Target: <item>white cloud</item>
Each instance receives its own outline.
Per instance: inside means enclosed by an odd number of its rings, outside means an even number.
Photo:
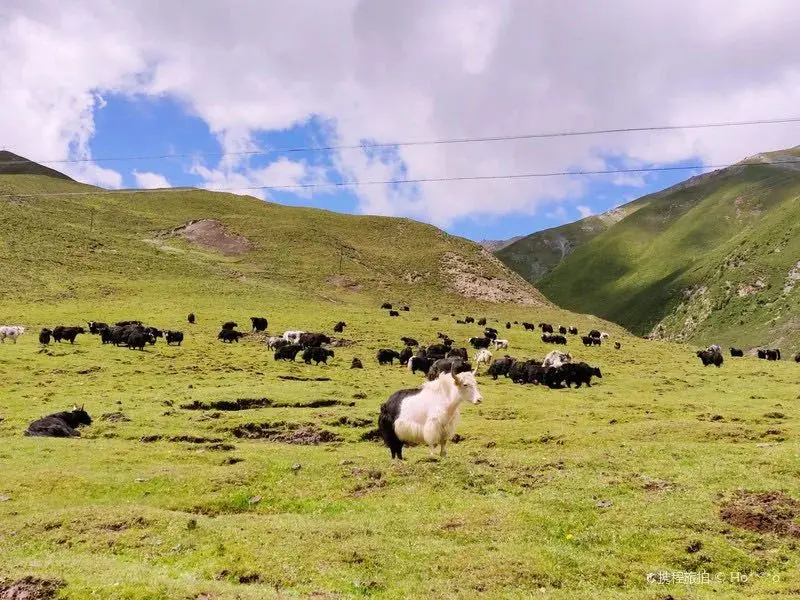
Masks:
[[[160,174],[151,172],[141,172],[134,170],[132,173],[138,188],[152,189],[167,188],[172,187],[170,183],[166,177]]]
[[[795,114],[800,101],[800,55],[795,51],[800,14],[793,0],[704,0],[539,3],[526,0],[409,0],[405,2],[298,0],[281,4],[241,0],[233,12],[223,0],[198,0],[188,14],[180,3],[146,0],[75,0],[67,4],[48,0],[5,0],[0,11],[0,98],[0,140],[30,158],[87,156],[99,91],[167,95],[177,99],[206,122],[226,150],[251,148],[258,132],[286,129],[315,117],[326,120],[337,143],[354,145],[367,138],[383,142],[766,118]],[[800,125],[776,125],[469,144],[403,147],[379,160],[356,149],[334,154],[335,166],[353,181],[386,180],[402,176],[417,179],[607,168],[607,155],[617,164],[663,163],[691,159],[719,165],[762,151],[798,144]],[[397,187],[376,184],[356,188],[364,212],[409,215],[444,225],[456,218],[529,211],[549,202],[582,197],[586,179],[560,177],[484,182],[430,183]],[[207,185],[246,188],[271,180],[302,181],[325,179],[323,174],[303,163],[283,162],[272,171],[252,168],[250,161],[229,158],[213,166],[195,166]],[[88,167],[71,171],[106,186],[113,173]],[[635,185],[633,178],[619,177],[620,185]]]
[[[252,168],[248,166],[239,166],[239,161],[234,161],[238,167],[231,166],[230,162],[223,161],[220,167],[211,168],[196,162],[191,168],[191,172],[203,179],[202,187],[214,190],[223,190],[231,193],[254,196],[265,200],[270,198],[272,194],[268,188],[289,186],[318,185],[326,182],[325,174],[323,169],[311,166],[301,161],[293,161],[283,157],[262,168]],[[310,197],[312,187],[287,190],[302,197]],[[316,193],[325,193],[321,189]]]
[[[583,205],[577,205],[576,208],[580,214],[580,218],[586,218],[593,215],[593,211],[590,207]]]

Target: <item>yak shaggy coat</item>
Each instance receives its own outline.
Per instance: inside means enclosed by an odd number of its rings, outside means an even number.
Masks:
[[[460,419],[460,406],[465,400],[477,405],[483,399],[478,389],[474,372],[469,371],[454,375],[450,373],[443,373],[436,380],[427,382],[419,389],[397,391],[382,405],[379,420],[379,427],[384,440],[391,450],[392,458],[396,457],[402,460],[402,448],[404,444],[425,443],[433,456],[436,445],[440,447],[440,454],[443,458],[446,454],[446,444],[452,437]]]

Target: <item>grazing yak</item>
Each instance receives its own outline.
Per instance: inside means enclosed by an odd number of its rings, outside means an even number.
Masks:
[[[406,345],[399,354],[399,360],[402,366],[403,365],[407,364],[410,359],[414,354],[414,352],[412,348]]]
[[[542,342],[563,345],[567,345],[567,339],[564,335],[548,333],[543,333],[541,337]]]
[[[138,320],[122,320],[124,321],[119,321],[115,323],[115,326],[118,327],[137,326],[141,326],[142,322]]]
[[[195,324],[196,320],[196,317],[194,313],[189,313],[187,320],[189,324]]]
[[[506,339],[493,339],[492,344],[496,350],[501,349],[508,349],[509,343],[510,342]]]
[[[599,346],[601,345],[602,341],[599,337],[585,336],[581,336],[581,339],[584,346],[590,346],[594,345]]]
[[[25,331],[25,326],[0,326],[0,343],[4,343],[6,338],[11,339],[15,344],[18,337],[22,335]]]
[[[466,324],[470,324],[475,322],[475,320],[473,317],[469,316],[468,316],[466,318],[465,316],[464,323]]]
[[[429,381],[433,381],[442,373],[460,373],[470,371],[472,371],[472,365],[468,362],[456,357],[441,359],[432,362],[430,369],[426,376]]]
[[[558,329],[560,334],[565,335],[566,335],[568,331],[566,326],[559,326],[559,328]]]
[[[541,329],[543,333],[554,333],[553,325],[545,323],[540,323],[539,326]]]
[[[393,360],[400,359],[400,354],[394,350],[388,349],[379,349],[376,355],[376,359],[380,365],[389,364],[393,364]]]
[[[412,374],[416,374],[417,371],[420,371],[427,375],[431,367],[432,361],[425,356],[420,354],[411,357],[408,362],[408,367]]]
[[[297,343],[305,348],[312,347],[316,347],[331,343],[331,338],[323,333],[314,333],[308,332],[306,333],[302,333],[298,338]]]
[[[516,361],[515,358],[506,356],[506,357],[493,361],[488,370],[488,374],[495,380],[501,375],[508,377],[509,371]]]
[[[303,353],[302,358],[305,363],[310,364],[313,360],[318,366],[321,362],[327,364],[327,360],[334,357],[334,351],[329,349],[324,348],[317,346],[306,348]]]
[[[284,346],[277,349],[274,355],[274,360],[287,360],[294,361],[298,353],[303,349],[300,345],[296,344],[289,344],[291,345]]]
[[[757,349],[757,355],[759,359],[765,359],[770,361],[781,360],[781,354],[779,349]]]
[[[265,331],[268,327],[268,319],[261,317],[250,317],[252,325],[252,332],[260,332]]]
[[[305,333],[304,331],[294,330],[288,330],[283,333],[282,338],[289,341],[294,344],[299,343],[300,336]]]
[[[363,369],[363,366],[362,362],[359,358],[355,357],[352,360],[350,369]]]
[[[505,326],[507,330],[512,328],[512,326],[510,322],[507,322]]]
[[[170,345],[174,344],[180,346],[184,338],[183,332],[179,331],[168,330],[165,334],[166,344]]]
[[[410,307],[406,305],[405,305],[400,309],[405,312],[409,312],[410,311]]]
[[[484,317],[483,317],[479,319],[478,318],[477,325],[481,326],[485,326],[487,323],[487,319]]]
[[[614,346],[616,350],[620,350],[621,348],[621,343],[617,341],[617,342],[614,343]]]
[[[568,329],[568,333],[572,335],[577,335],[578,333],[578,329],[575,327],[569,327]]]
[[[598,338],[602,337],[601,336],[601,332],[599,330],[593,329],[595,330],[591,330],[588,335],[591,337]]]
[[[463,360],[468,360],[468,353],[467,349],[462,347],[463,348],[454,348],[448,351],[445,357],[448,358],[459,358]]]
[[[52,331],[47,328],[43,328],[39,334],[39,343],[44,345],[48,345],[51,341]]]
[[[556,350],[554,350],[547,354],[541,366],[546,367],[558,367],[564,364],[571,363],[572,359],[571,354]]]
[[[742,357],[744,356],[744,352],[743,350],[738,348],[730,347],[730,353],[731,357]]]
[[[493,340],[497,338],[498,334],[497,330],[493,328],[489,327],[487,327],[484,331],[484,337],[489,338],[487,339]]]
[[[492,358],[492,353],[487,349],[481,349],[477,354],[475,358],[476,364],[490,365]]]
[[[527,331],[531,331],[536,329],[536,327],[534,324],[527,322],[523,322],[522,324],[525,330]]]
[[[468,343],[476,350],[486,348],[488,348],[491,342],[491,340],[485,337],[481,338],[476,337],[472,337],[468,339]]]
[[[723,364],[724,360],[722,354],[713,350],[709,349],[701,350],[696,352],[696,356],[700,358],[703,366],[708,366],[713,364],[714,366],[719,367]]]
[[[101,330],[109,327],[108,323],[89,321],[87,323],[89,329],[89,333],[95,335],[100,334]]]
[[[390,317],[399,317],[400,315],[398,311],[394,310],[390,310],[388,314],[389,314]]]
[[[602,378],[601,370],[597,367],[592,367],[583,361],[579,363],[568,363],[560,367],[564,372],[564,382],[566,387],[570,388],[572,384],[576,384],[576,388],[580,388],[584,383],[587,387],[591,387],[591,377]]]
[[[439,445],[441,458],[446,455],[446,444],[453,436],[460,418],[460,403],[467,401],[477,405],[483,400],[473,372],[464,373],[443,373],[434,380],[425,382],[421,388],[400,390],[392,394],[380,407],[379,429],[385,444],[389,447],[392,458],[403,460],[402,451],[405,444],[426,443],[433,457],[435,448]]]
[[[44,417],[34,421],[30,424],[24,434],[26,436],[49,437],[80,437],[80,432],[76,429],[82,425],[91,425],[92,420],[89,414],[85,411],[83,405],[80,409],[73,405],[73,410],[55,413]]]
[[[419,345],[418,341],[416,339],[409,337],[405,336],[400,338],[403,343],[407,346],[411,347],[415,347]]]
[[[136,349],[143,351],[146,344],[150,343],[154,339],[153,335],[143,330],[137,330],[128,335],[127,345],[129,349]]]
[[[797,353],[794,357],[795,362],[800,363],[800,353]]]
[[[391,310],[393,307],[391,303],[386,302],[381,305],[381,309],[387,310]]]
[[[232,321],[229,321],[224,323],[223,323],[221,327],[224,330],[232,330],[239,326],[236,322]]]
[[[267,339],[266,344],[269,350],[273,350],[288,345],[292,343],[291,341],[282,337],[272,336]]]
[[[59,343],[63,340],[69,341],[73,345],[77,336],[77,335],[86,333],[84,327],[68,326],[70,327],[58,326],[53,329],[53,339]]]
[[[239,338],[244,336],[245,334],[241,332],[230,329],[222,329],[218,335],[218,339],[222,340],[224,343],[228,343],[237,342]]]
[[[333,331],[336,333],[342,333],[347,325],[344,321],[340,321],[333,327]]]
[[[426,357],[431,360],[436,360],[445,358],[452,348],[450,344],[435,344],[428,347],[425,352]]]

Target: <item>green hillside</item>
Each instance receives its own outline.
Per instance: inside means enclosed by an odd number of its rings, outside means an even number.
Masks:
[[[800,296],[794,285],[800,277],[800,237],[797,230],[800,225],[800,172],[795,165],[776,162],[800,154],[797,150],[756,156],[733,167],[690,179],[679,185],[636,201],[643,204],[639,209],[577,249],[537,285],[555,303],[572,310],[592,313],[614,321],[637,333],[699,343],[715,342],[751,347],[768,343],[794,349],[800,339]]]
[[[4,299],[31,299],[46,303],[66,298],[111,300],[152,286],[167,296],[175,290],[193,294],[213,294],[218,298],[280,289],[321,298],[348,294],[366,301],[382,300],[456,306],[463,301],[514,302],[543,307],[550,305],[535,289],[478,245],[424,224],[405,219],[345,215],[322,210],[290,207],[261,201],[254,198],[192,189],[144,193],[129,191],[108,192],[89,186],[44,175],[0,175],[0,259],[4,266]]]
[[[533,233],[507,244],[495,242],[501,246],[493,251],[500,260],[527,280],[534,284],[547,275],[578,247],[586,243],[616,223],[642,206],[645,202],[635,201],[599,215],[593,215],[575,222]]]

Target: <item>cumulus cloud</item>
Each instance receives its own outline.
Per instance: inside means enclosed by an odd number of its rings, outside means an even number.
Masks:
[[[167,188],[172,187],[170,183],[166,177],[160,174],[151,172],[141,172],[134,170],[132,173],[138,188],[151,189]]]
[[[87,152],[100,92],[171,96],[205,121],[226,150],[251,146],[259,133],[285,129],[319,118],[329,124],[330,140],[343,144],[427,140],[650,125],[694,123],[793,116],[800,101],[800,61],[795,42],[800,19],[795,0],[672,0],[548,3],[525,0],[352,0],[269,3],[241,0],[233,12],[223,0],[198,0],[187,13],[180,3],[151,0],[75,0],[67,4],[48,0],[6,0],[0,9],[0,98],[0,135],[10,147],[32,157],[65,157]],[[332,155],[333,167],[347,180],[355,182],[514,174],[605,168],[612,164],[663,164],[686,159],[721,165],[766,150],[796,145],[800,125],[781,125],[426,146],[399,146],[389,153],[343,150]],[[407,215],[446,225],[457,219],[533,211],[543,205],[582,197],[588,180],[578,177],[530,178],[477,182],[422,182],[411,185],[365,185],[355,188],[364,212]],[[246,188],[281,181],[321,180],[325,175],[301,163],[282,162],[273,172],[230,157],[217,165],[193,167],[207,185]],[[108,174],[87,169],[86,178],[109,180]],[[636,185],[632,178],[619,178],[619,185]]]

